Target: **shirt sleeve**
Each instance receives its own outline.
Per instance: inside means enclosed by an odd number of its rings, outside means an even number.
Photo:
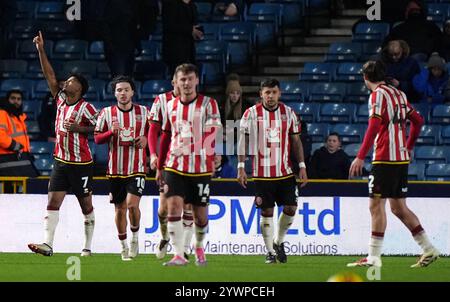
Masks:
[[[84,115],[86,119],[91,126],[95,126],[97,121],[98,113],[98,111],[92,104],[88,103],[87,104],[84,111]]]
[[[205,126],[208,127],[222,127],[221,121],[220,114],[217,103],[214,99],[210,99],[210,101],[207,106],[206,111],[206,117]]]
[[[149,121],[152,122],[162,123],[162,117],[161,102],[159,96],[157,96],[154,101],[149,114]]]
[[[384,101],[384,97],[382,93],[378,91],[373,91],[375,92],[372,92],[369,98],[369,118],[373,117],[377,118],[382,119],[382,108]]]
[[[98,115],[98,117],[96,123],[95,132],[103,133],[104,132],[108,131],[108,124],[106,121],[106,111],[104,107]]]
[[[247,109],[244,113],[240,121],[240,132],[243,134],[245,134],[249,135],[250,133],[251,114],[251,110],[249,109]]]
[[[292,111],[294,110],[289,110],[292,118],[290,119],[291,123],[290,127],[289,128],[289,133],[290,135],[299,134],[301,131],[301,126],[300,121],[296,114]]]

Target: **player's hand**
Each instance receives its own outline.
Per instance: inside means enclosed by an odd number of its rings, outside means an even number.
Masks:
[[[35,45],[37,50],[40,51],[44,50],[44,40],[41,32],[40,30],[38,36],[34,37],[33,42]]]
[[[157,169],[158,156],[155,154],[151,154],[150,159],[150,166],[151,170],[153,170]]]
[[[362,160],[356,157],[353,161],[350,167],[349,172],[349,177],[353,177],[362,175],[362,171],[364,166],[364,160]]]
[[[204,35],[203,32],[198,29],[199,25],[195,25],[197,26],[193,26],[192,34],[195,41],[196,40],[202,40]]]
[[[135,144],[136,147],[142,149],[144,149],[146,147],[147,143],[147,138],[144,136],[140,136],[138,137],[134,140]]]
[[[243,188],[247,188],[247,175],[244,168],[239,168],[238,171],[238,177],[237,179],[239,183]]]
[[[163,186],[165,183],[163,177],[163,170],[157,169],[156,171],[155,180],[158,186]]]
[[[79,132],[79,125],[74,121],[69,119],[65,119],[64,122],[63,127],[67,130],[73,132]]]
[[[301,181],[300,187],[305,187],[308,182],[308,178],[306,168],[300,168],[299,173],[299,178]]]
[[[113,121],[112,124],[112,131],[114,135],[117,135],[120,129],[120,127],[118,121]]]

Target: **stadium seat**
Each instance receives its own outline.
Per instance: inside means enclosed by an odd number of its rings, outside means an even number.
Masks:
[[[301,120],[307,122],[307,123],[311,123],[316,121],[319,114],[319,104],[315,103],[310,103],[300,102],[302,103],[295,102],[294,102],[286,104],[289,106],[293,109],[296,114],[300,116]]]
[[[138,56],[136,57],[136,61],[157,61],[161,60],[161,54],[160,52],[161,44],[158,42],[146,40],[143,40],[139,43],[141,43],[141,49],[142,49]]]
[[[89,46],[85,55],[86,59],[91,60],[105,60],[104,46],[104,42],[102,41],[93,41]]]
[[[33,39],[37,32],[39,25],[40,24],[37,24],[35,20],[19,20],[14,23],[13,31],[8,35],[9,39],[26,39],[28,40]]]
[[[320,109],[319,120],[321,122],[327,122],[346,123],[350,123],[355,113],[355,105],[346,103],[342,104],[343,103],[326,103],[321,105]]]
[[[200,26],[202,26],[204,31],[204,33],[203,40],[207,41],[208,40],[218,40],[220,36],[220,32],[222,24],[220,23],[200,23]]]
[[[227,43],[223,41],[201,41],[196,44],[196,58],[198,62],[202,63],[203,72],[205,73],[205,80],[207,84],[215,84],[220,83],[223,79],[223,74],[226,72],[229,60],[229,55],[227,47]]]
[[[362,103],[367,104],[370,93],[369,89],[366,86],[364,82],[355,82],[353,83],[348,83],[347,85],[347,89],[345,97],[345,101],[348,102]]]
[[[220,36],[222,41],[226,41],[228,46],[228,52],[230,56],[230,64],[235,65],[243,65],[247,63],[251,63],[251,59],[250,55],[253,48],[255,44],[255,25],[251,23],[239,22],[233,23],[227,23],[222,25],[220,31]]]
[[[423,125],[419,136],[416,142],[419,145],[435,145],[439,143],[439,139],[441,132],[441,126],[437,125]]]
[[[356,81],[360,82],[363,78],[362,74],[362,70],[363,64],[361,63],[340,63],[337,68],[335,80],[340,81]]]
[[[390,31],[390,27],[389,23],[381,22],[361,22],[356,25],[353,35],[352,41],[356,42],[360,42],[373,41],[373,40],[381,42]]]
[[[358,143],[362,142],[362,139],[364,135],[366,129],[365,125],[351,124],[336,124],[331,128],[330,132],[335,132],[339,134],[341,138],[341,142],[344,144],[354,143]]]
[[[313,155],[315,151],[319,149],[324,146],[324,143],[322,142],[315,142],[317,143],[312,143],[311,148],[311,155]]]
[[[328,136],[329,132],[329,127],[328,123],[308,123],[307,126],[308,135],[310,135],[314,144],[314,142],[319,142],[323,143],[326,137]]]
[[[150,81],[145,81],[142,86],[141,94],[140,99],[142,99],[146,101],[147,102],[153,102],[153,101],[157,95],[173,90],[173,87],[170,80],[148,80]]]
[[[37,52],[35,44],[33,43],[31,39],[18,42],[16,53],[16,58],[21,59],[27,60],[32,59],[38,59],[38,52]],[[44,46],[48,58],[52,58],[53,51],[53,47],[54,43],[50,40],[46,40]]]
[[[425,180],[425,164],[415,163],[410,163],[408,167],[408,179],[411,180]]]
[[[27,116],[27,120],[37,120],[38,115],[39,115],[41,104],[40,102],[32,101],[25,101],[27,100],[23,101],[23,111]]]
[[[270,44],[275,41],[275,36],[278,31],[278,27],[281,23],[282,17],[282,7],[280,4],[270,3],[253,3],[248,10],[246,18],[246,21],[254,23],[256,26],[256,41],[258,46],[265,46]]]
[[[427,20],[435,22],[444,22],[447,17],[448,19],[449,13],[449,5],[444,3],[429,3],[427,9]]]
[[[89,79],[95,77],[96,73],[96,65],[91,62],[82,60],[78,60],[76,61],[68,61],[64,63],[62,71],[60,75],[63,79],[68,78],[70,74],[75,73],[76,73],[80,74]]]
[[[446,145],[450,145],[450,125],[446,125],[448,126],[444,126],[441,131],[440,144]]]
[[[450,158],[449,157],[449,152],[445,150],[448,147],[434,146],[418,146],[415,151],[415,159],[417,163],[431,164],[440,163],[447,163]]]
[[[362,43],[362,53],[360,59],[361,61],[365,61],[372,60],[379,57],[381,53],[381,43],[379,42],[364,42],[366,43]]]
[[[95,163],[101,165],[105,165],[106,167],[108,160],[108,153],[109,153],[107,144],[103,144],[99,145],[100,144],[96,144],[94,145],[94,149],[95,157],[94,155],[95,161]]]
[[[366,123],[368,122],[369,112],[368,104],[362,104],[358,106],[357,109],[355,117],[355,122],[360,123]]]
[[[103,101],[103,91],[105,87],[106,83],[106,81],[99,79],[94,79],[89,81],[89,85],[90,87],[88,93],[87,92],[86,98],[91,101]],[[92,98],[96,97],[95,98],[95,99]],[[95,95],[94,93],[95,90]]]
[[[440,104],[433,107],[431,114],[431,121],[432,123],[449,124],[450,122],[450,106],[449,104],[443,105],[445,104]]]
[[[162,40],[162,22],[157,22],[156,25],[155,29],[151,35],[150,40],[152,41],[161,42]]]
[[[273,0],[270,2],[276,3],[280,3],[282,6],[282,26],[291,25],[298,27],[302,25],[302,19],[304,15],[304,1],[302,0]]]
[[[156,79],[154,80],[168,79],[168,69],[165,63],[161,61],[154,62],[148,61],[144,61],[142,62],[136,62],[135,67],[135,77],[141,80],[145,80]]]
[[[27,71],[24,77],[26,78],[33,79],[43,79],[44,77],[40,63],[38,60],[32,60],[34,61],[29,61],[27,69]],[[51,63],[56,75],[57,79],[58,78],[60,77],[59,73],[60,73],[62,69],[62,65],[63,65],[61,61],[53,61],[53,59]]]
[[[10,90],[15,89],[21,90],[23,92],[24,98],[24,99],[28,99],[31,97],[32,93],[33,86],[33,82],[32,80],[22,79],[7,79],[0,82],[0,91],[3,96]]]
[[[51,39],[55,40],[68,39],[74,38],[73,37],[75,33],[75,28],[73,22],[61,21],[45,21],[42,25],[42,29],[44,33],[44,39]]]
[[[287,102],[304,102],[306,99],[308,93],[307,88],[308,88],[307,83],[298,81],[280,81],[280,89],[282,94],[281,97],[282,101]]]
[[[39,139],[40,135],[40,131],[38,122],[33,120],[26,120],[27,129],[27,133],[30,139],[31,140],[35,140]]]
[[[47,81],[44,79],[40,80],[34,81],[34,88],[32,91],[32,98],[36,100],[40,100],[44,98],[50,91]]]
[[[23,76],[26,73],[27,69],[27,61],[23,60],[0,60],[0,77],[3,78],[19,78]]]
[[[53,170],[53,160],[50,156],[50,158],[40,158],[35,160],[34,163],[35,167],[37,168],[41,175],[45,176],[49,176],[51,173],[52,168]]]
[[[342,102],[344,98],[346,88],[344,83],[332,82],[317,82],[312,84],[312,87],[309,92],[309,98],[308,96],[309,101],[313,102],[317,101],[336,102]]]
[[[211,17],[212,13],[212,3],[208,2],[197,2],[196,0],[195,4],[197,8],[198,18],[199,21],[202,22],[209,21]]]
[[[53,153],[55,144],[53,142],[39,141],[31,141],[30,144],[30,151],[36,159],[41,158],[50,158]]]
[[[81,60],[84,56],[87,51],[88,47],[88,42],[81,40],[69,39],[66,40],[61,40],[56,42],[55,45],[53,57],[56,59],[73,60]]]
[[[111,72],[107,63],[105,62],[98,62],[96,66],[97,68],[97,77],[104,80],[110,80],[111,78]]]
[[[56,1],[52,2],[42,2],[38,3],[37,9],[36,12],[36,19],[41,20],[63,20],[65,17],[65,3],[61,1],[57,2]]]
[[[356,62],[362,53],[362,48],[360,43],[344,42],[337,42],[331,44],[326,55],[325,60],[327,62]]]
[[[30,20],[34,18],[35,13],[36,9],[38,3],[34,1],[17,1],[16,3],[17,7],[16,18],[17,20],[20,19]]]
[[[300,74],[300,80],[305,81],[331,81],[332,78],[334,78],[337,65],[333,63],[317,62],[318,63],[310,62],[306,62],[303,70]]]
[[[450,164],[430,164],[426,169],[426,180],[439,181],[450,181]]]
[[[236,22],[241,21],[241,14],[238,14],[234,16],[228,16],[223,13],[219,8],[221,4],[220,1],[213,1],[218,3],[215,3],[213,8],[212,9],[212,10],[210,18],[211,22],[220,22],[224,23],[231,22]]]

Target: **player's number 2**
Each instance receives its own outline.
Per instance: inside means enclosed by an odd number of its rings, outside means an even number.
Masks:
[[[373,193],[373,189],[374,183],[373,185],[374,179],[374,175],[369,175],[368,182],[369,194],[372,194]]]

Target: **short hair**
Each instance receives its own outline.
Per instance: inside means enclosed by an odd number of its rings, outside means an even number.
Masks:
[[[69,75],[69,79],[71,77],[73,77],[79,82],[82,87],[81,94],[81,96],[85,95],[85,94],[88,90],[89,89],[89,85],[87,79],[82,75],[78,73],[73,73]]]
[[[178,65],[175,70],[174,74],[175,78],[179,72],[182,72],[184,74],[188,74],[194,72],[197,78],[198,76],[199,78],[199,74],[197,66],[193,64],[189,63],[183,63],[185,64]]]
[[[115,92],[116,86],[119,83],[125,82],[129,83],[133,91],[135,91],[135,86],[134,82],[131,77],[123,75],[118,75],[112,79],[111,86],[113,92]]]
[[[384,63],[379,60],[375,61],[369,61],[364,64],[363,67],[362,71],[367,80],[373,83],[384,81],[386,76],[385,66]]]
[[[21,90],[17,89],[11,89],[13,90],[9,90],[6,95],[6,100],[9,100],[10,96],[14,93],[20,94],[22,99],[24,98],[23,92]]]
[[[341,142],[341,138],[339,134],[336,132],[332,132],[327,136],[326,140],[329,140],[327,139],[331,136],[336,136],[339,142]]]
[[[280,83],[277,79],[271,78],[269,79],[264,79],[260,84],[260,89],[262,90],[264,88],[270,88],[279,87],[280,89]]]

